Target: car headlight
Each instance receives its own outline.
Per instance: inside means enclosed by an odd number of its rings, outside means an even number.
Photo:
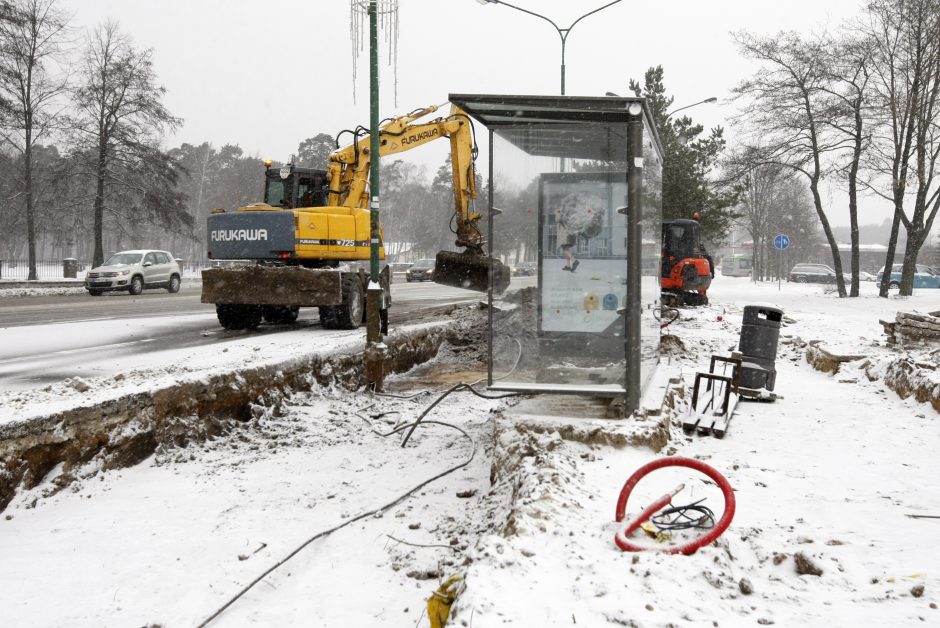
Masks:
[[[117,276],[125,276],[129,274],[131,272],[128,270],[122,270],[117,273]]]

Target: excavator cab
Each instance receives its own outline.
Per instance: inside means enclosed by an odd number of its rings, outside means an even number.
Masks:
[[[265,175],[265,184],[263,201],[271,206],[290,209],[300,207],[317,207],[326,205],[326,192],[328,191],[327,174],[324,170],[297,167],[292,164],[288,164],[279,168],[267,167]]]

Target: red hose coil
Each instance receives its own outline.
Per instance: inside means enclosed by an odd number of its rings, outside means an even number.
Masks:
[[[668,553],[689,555],[718,538],[729,526],[734,515],[736,503],[733,490],[728,480],[712,467],[699,460],[683,457],[667,457],[652,461],[642,466],[628,478],[621,491],[616,506],[615,519],[618,523],[623,521],[628,498],[638,482],[650,472],[664,467],[675,466],[687,467],[703,473],[715,482],[721,490],[724,498],[724,510],[716,525],[701,536],[683,544],[665,547],[658,550]],[[632,543],[627,537],[651,516],[670,502],[672,495],[667,494],[657,500],[645,509],[632,521],[615,535],[615,543],[624,551],[644,551],[657,548],[646,547]]]

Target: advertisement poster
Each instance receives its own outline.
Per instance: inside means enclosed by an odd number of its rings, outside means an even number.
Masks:
[[[563,333],[580,332],[596,334],[622,332],[622,318],[617,311],[623,307],[626,296],[626,215],[616,211],[627,205],[627,186],[624,173],[556,173],[540,175],[541,298],[540,309],[540,333]]]

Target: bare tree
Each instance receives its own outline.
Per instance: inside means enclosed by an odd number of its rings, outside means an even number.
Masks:
[[[731,169],[746,173],[741,180],[738,210],[741,216],[739,223],[745,228],[753,243],[753,280],[782,276],[789,268],[778,268],[779,252],[774,248],[773,239],[777,233],[791,233],[793,243],[787,253],[787,260],[792,256],[799,258],[816,247],[815,227],[816,221],[811,204],[806,197],[806,189],[797,178],[797,174],[791,169],[779,164],[762,162],[760,151],[746,150],[742,154],[734,156],[728,164]]]
[[[832,113],[829,123],[835,131],[847,140],[848,148],[844,163],[837,166],[846,178],[850,227],[851,267],[851,283],[849,297],[859,297],[859,244],[858,199],[859,171],[870,141],[868,126],[872,95],[871,83],[872,43],[871,38],[863,36],[849,36],[837,42],[826,51],[827,56],[824,65],[827,80],[822,86],[823,91],[829,95],[831,102],[827,109]]]
[[[940,156],[940,129],[938,125],[940,88],[940,0],[872,0],[867,7],[867,29],[873,41],[873,77],[877,95],[877,127],[869,162],[875,178],[872,190],[893,203],[894,212],[880,295],[887,295],[901,224],[907,232],[900,291],[904,295],[911,295],[917,256],[927,238],[940,206],[940,189],[935,178],[937,161]],[[911,215],[904,207],[911,204]]]
[[[739,33],[735,38],[746,57],[763,62],[763,68],[735,88],[736,98],[746,102],[747,110],[743,118],[761,138],[762,152],[759,162],[782,165],[804,175],[808,183],[816,212],[831,251],[839,296],[847,296],[838,245],[822,202],[819,186],[827,170],[826,162],[837,152],[846,149],[846,139],[831,134],[832,105],[827,96],[828,72],[825,65],[825,52],[832,44],[824,39],[806,40],[794,33],[782,33],[774,37],[761,38],[747,33]]]
[[[55,130],[59,116],[58,104],[67,87],[67,77],[55,73],[55,62],[65,46],[68,18],[56,5],[56,0],[10,0],[0,5],[0,140],[22,155],[23,182],[22,197],[25,208],[30,280],[36,280],[36,215],[34,181],[34,149]]]
[[[166,89],[158,85],[152,62],[152,51],[135,49],[129,37],[121,33],[116,22],[108,21],[95,29],[88,39],[81,70],[81,83],[74,95],[78,110],[77,127],[79,145],[93,154],[92,175],[95,179],[93,264],[98,265],[103,261],[103,237],[105,208],[114,213],[122,210],[118,205],[107,206],[107,195],[110,188],[135,191],[139,200],[135,207],[169,226],[179,219],[188,223],[182,197],[171,194],[179,174],[171,160],[159,150],[159,142],[163,133],[180,125],[181,121],[171,115],[162,102]]]

